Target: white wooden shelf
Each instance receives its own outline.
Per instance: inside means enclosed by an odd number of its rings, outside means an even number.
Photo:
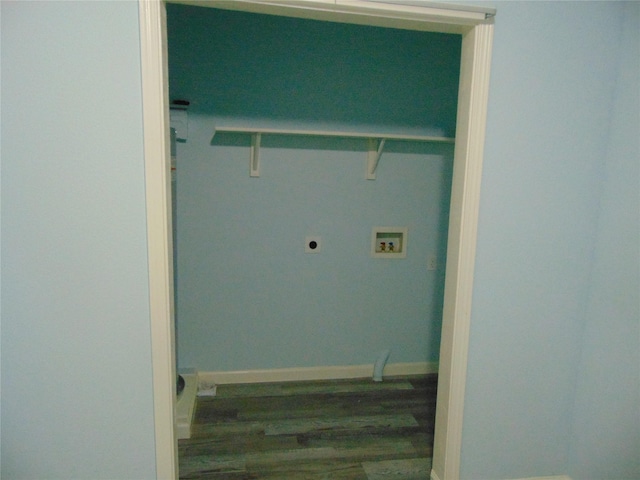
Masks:
[[[373,180],[379,162],[383,152],[385,140],[393,140],[419,142],[446,143],[455,143],[455,138],[447,137],[391,133],[377,133],[338,131],[261,128],[253,128],[225,126],[215,128],[214,137],[216,132],[224,133],[243,133],[252,135],[250,162],[250,177],[260,177],[260,145],[262,135],[288,135],[357,138],[368,139],[367,168],[365,178]]]

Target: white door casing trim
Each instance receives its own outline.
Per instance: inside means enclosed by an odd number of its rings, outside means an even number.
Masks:
[[[441,338],[440,363],[432,471],[432,478],[446,480],[459,478],[460,461],[468,347],[480,193],[490,71],[493,25],[478,25],[463,36],[454,164],[449,226],[443,319]]]
[[[176,383],[175,340],[173,300],[173,281],[171,207],[170,139],[168,103],[168,67],[166,41],[166,18],[165,5],[159,1],[140,0],[139,5],[144,148],[147,230],[147,243],[149,274],[150,319],[156,461],[156,478],[171,480],[178,478],[178,462],[176,432],[174,419],[176,415]]]
[[[297,15],[296,5],[300,7],[299,16],[309,18],[315,4],[323,14],[335,15],[335,20],[400,28],[408,28],[462,34],[463,38],[456,138],[445,287],[445,291],[432,478],[439,480],[456,480],[459,475],[467,359],[479,201],[493,29],[492,19],[470,19],[469,12],[458,6],[449,10],[446,16],[430,16],[429,2],[425,2],[422,14],[414,10],[407,16],[406,7],[384,3],[384,11],[373,2],[349,1],[348,16],[335,1],[303,1],[291,2],[255,0],[218,2],[213,0],[206,5],[279,14],[286,4],[286,15]],[[163,0],[139,0],[147,218],[150,305],[157,479],[173,479],[178,477],[177,446],[174,421],[175,415],[175,363],[171,219],[170,161],[168,107],[168,71],[166,43],[166,15]],[[197,1],[182,0],[183,4]]]

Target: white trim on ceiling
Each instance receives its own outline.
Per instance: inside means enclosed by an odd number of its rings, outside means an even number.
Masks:
[[[461,34],[478,24],[490,23],[495,13],[495,9],[424,1],[396,3],[389,1],[352,0],[180,0],[170,0],[168,2],[197,6],[283,16],[393,28]]]

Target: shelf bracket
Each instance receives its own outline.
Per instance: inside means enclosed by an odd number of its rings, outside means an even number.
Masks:
[[[385,139],[381,139],[378,144],[376,139],[370,137],[367,158],[367,169],[365,179],[372,180],[376,179],[376,175],[375,173],[382,154],[385,142]]]
[[[261,133],[253,133],[252,136],[250,155],[250,177],[260,177],[260,153]]]

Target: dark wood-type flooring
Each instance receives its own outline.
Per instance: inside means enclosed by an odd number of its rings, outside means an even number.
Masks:
[[[409,480],[430,478],[436,398],[437,375],[385,378],[382,383],[367,379],[218,386],[216,397],[198,397],[191,439],[179,441],[180,479],[356,479],[367,480],[398,479]]]

